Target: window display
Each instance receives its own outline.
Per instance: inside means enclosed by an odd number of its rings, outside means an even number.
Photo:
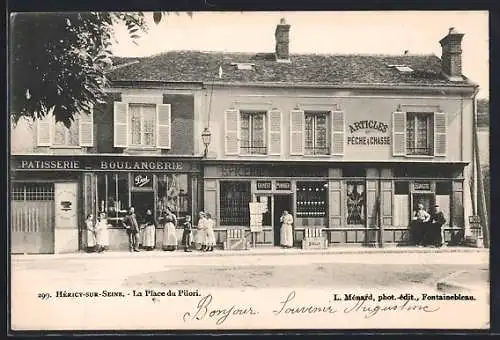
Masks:
[[[225,181],[220,183],[220,211],[221,225],[234,225],[238,226],[242,225],[246,226],[250,224],[250,219],[249,204],[251,200],[251,187],[250,182],[243,181],[227,182]]]
[[[346,184],[347,211],[347,225],[364,225],[366,222],[366,198],[365,185],[364,181],[347,181]]]
[[[129,192],[128,173],[110,173],[108,174],[97,174],[97,205],[96,209],[99,213],[104,212],[107,214],[109,223],[115,227],[121,227],[121,221],[128,209],[129,205]]]
[[[184,174],[164,174],[158,176],[157,207],[156,211],[157,217],[168,207],[179,218],[191,213],[190,200],[189,201],[188,175]]]
[[[296,207],[297,217],[325,217],[328,206],[327,201],[327,182],[297,182],[297,205]]]

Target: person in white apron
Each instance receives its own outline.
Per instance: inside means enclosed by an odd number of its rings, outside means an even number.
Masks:
[[[91,252],[95,251],[96,245],[96,241],[95,228],[93,220],[93,215],[89,214],[86,219],[85,221],[87,240],[87,252]]]
[[[163,219],[164,221],[163,239],[162,246],[163,250],[172,251],[176,249],[177,245],[177,240],[176,229],[177,219],[175,215],[167,208],[167,210],[164,215],[165,215]]]
[[[146,250],[150,251],[154,249],[155,247],[156,222],[153,215],[152,216],[152,212],[149,208],[146,213],[145,219],[144,221],[143,242],[143,246]]]
[[[205,228],[205,235],[206,239],[205,242],[206,246],[205,251],[213,251],[216,243],[214,230],[215,222],[212,218],[210,213],[206,213]]]
[[[293,229],[292,225],[293,223],[293,219],[292,215],[289,214],[288,211],[284,211],[280,219],[281,224],[282,222],[280,233],[280,243],[282,247],[291,248],[293,245]]]
[[[102,213],[100,213],[98,221],[96,225],[96,235],[97,251],[99,252],[103,252],[103,251],[108,249],[109,245],[109,237],[108,224],[107,220],[106,215],[103,211]]]
[[[200,250],[203,251],[206,249],[206,229],[205,225],[206,221],[205,212],[201,211],[200,210],[199,215],[198,224],[197,222],[195,237],[194,235],[195,248]]]

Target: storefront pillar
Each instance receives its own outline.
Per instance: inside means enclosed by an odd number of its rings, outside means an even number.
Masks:
[[[378,213],[379,208],[377,203],[378,191],[378,181],[379,173],[378,169],[372,168],[368,168],[366,174],[367,178],[366,179],[366,212],[367,216],[366,221],[367,221],[366,225],[365,240],[366,245],[375,246],[378,242],[378,233],[379,229],[378,227],[379,223],[378,221],[379,211]]]
[[[345,242],[345,233],[341,232],[335,231],[335,228],[341,228],[343,223],[342,202],[342,183],[341,179],[342,175],[342,169],[333,168],[329,170],[329,180],[328,185],[329,193],[328,191],[329,213],[329,222],[328,243],[341,243]]]
[[[66,182],[62,183],[54,183],[55,210],[54,248],[54,253],[64,253],[77,251],[79,247],[79,224],[78,189],[78,182]]]
[[[459,180],[454,180],[452,183],[452,206],[451,210],[452,218],[452,223],[451,227],[460,228],[464,231],[464,236],[469,236],[470,231],[465,228],[464,213],[464,189],[463,180],[461,179]]]
[[[209,212],[213,215],[217,216],[217,223],[220,223],[219,219],[220,215],[217,204],[218,200],[217,191],[217,181],[214,179],[204,179],[204,202],[203,211]],[[197,215],[196,218],[197,221]]]
[[[389,242],[393,244],[399,242],[403,238],[403,234],[406,234],[406,230],[394,230],[393,221],[393,190],[392,169],[381,169],[380,178],[380,224],[381,246],[385,245]]]

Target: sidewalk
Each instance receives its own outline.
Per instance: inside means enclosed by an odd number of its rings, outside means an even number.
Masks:
[[[436,285],[437,289],[442,292],[447,293],[473,292],[480,291],[489,291],[489,272],[490,271],[486,270],[481,271],[479,277],[477,272],[473,273],[466,271],[459,271],[452,274],[438,281]]]
[[[83,258],[118,258],[134,256],[135,257],[162,257],[229,257],[234,256],[239,257],[243,256],[284,255],[282,256],[306,254],[312,255],[355,254],[424,254],[435,253],[439,254],[454,253],[488,253],[489,249],[481,248],[455,247],[433,248],[421,248],[409,247],[366,248],[368,247],[332,247],[325,249],[313,249],[305,250],[297,248],[285,249],[277,247],[261,248],[252,248],[248,250],[216,250],[213,252],[203,252],[195,250],[191,252],[187,253],[181,250],[172,252],[157,250],[132,253],[128,251],[108,251],[101,253],[91,253],[81,252],[61,254],[12,254],[12,259],[18,260],[35,258],[40,259],[60,259]]]

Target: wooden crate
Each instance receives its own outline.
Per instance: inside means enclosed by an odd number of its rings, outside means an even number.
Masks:
[[[325,237],[306,237],[302,242],[302,249],[324,249],[328,248],[328,242]]]
[[[226,250],[245,250],[249,249],[248,241],[247,240],[245,235],[245,231],[241,229],[230,229],[227,231],[228,235],[227,240],[223,245],[223,249]]]
[[[321,228],[313,227],[315,228],[306,228],[304,232],[304,238],[302,241],[302,249],[324,249],[328,247],[328,242],[326,238],[322,235],[322,231]]]

